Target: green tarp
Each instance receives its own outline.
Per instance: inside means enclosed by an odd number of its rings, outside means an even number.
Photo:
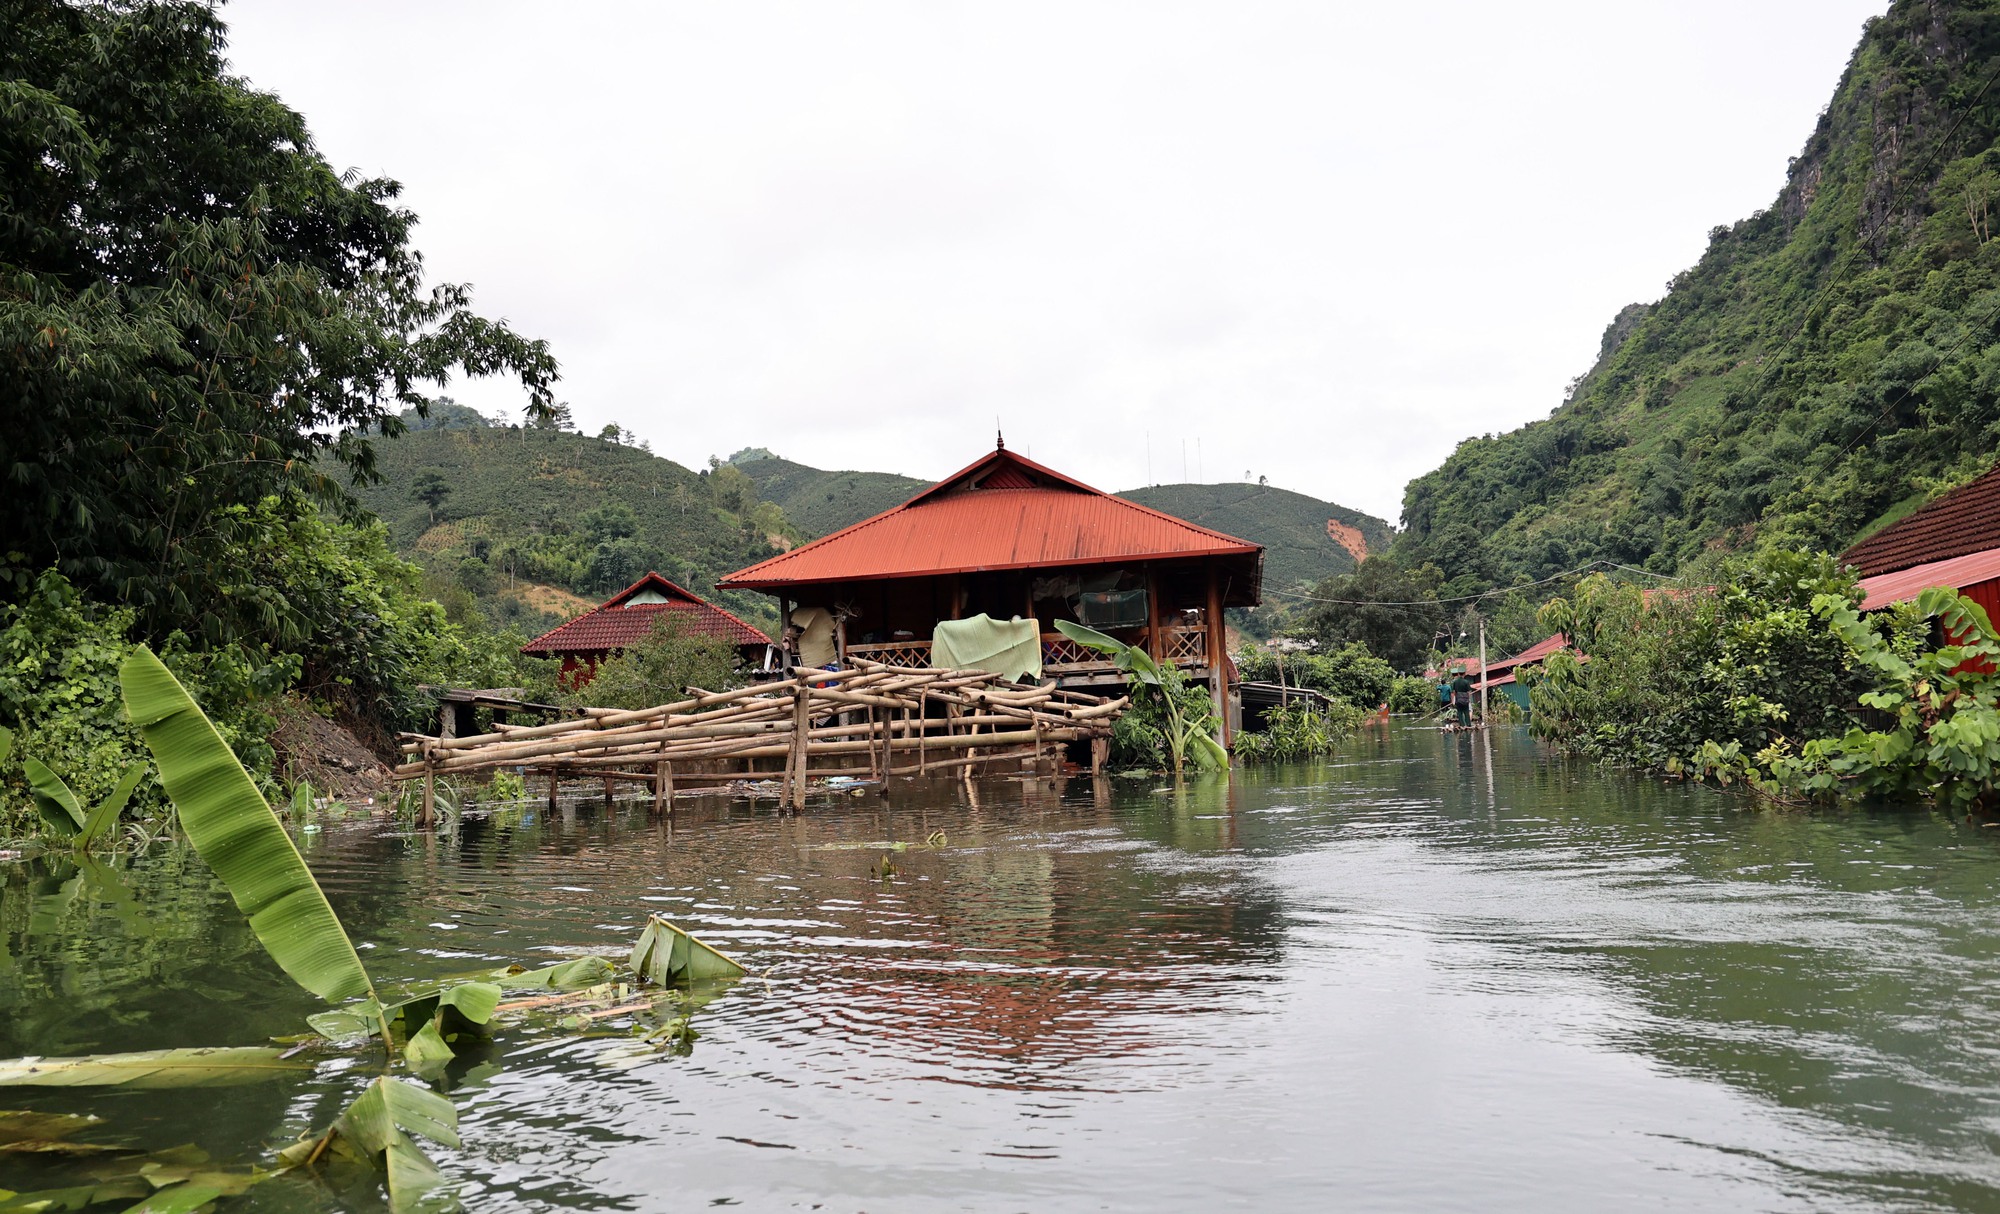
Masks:
[[[937,622],[934,632],[932,663],[937,668],[987,671],[1015,681],[1035,681],[1041,678],[1042,664],[1039,625],[1036,620],[1016,618],[1003,622],[982,614],[967,619]]]

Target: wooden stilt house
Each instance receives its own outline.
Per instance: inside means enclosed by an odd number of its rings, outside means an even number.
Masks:
[[[720,579],[721,588],[755,590],[778,597],[784,621],[832,620],[837,655],[913,667],[930,666],[937,625],[983,614],[1004,621],[1034,621],[1039,638],[1042,675],[1065,687],[1102,689],[1124,681],[1106,656],[1078,645],[1054,629],[1056,620],[1074,620],[1136,645],[1207,685],[1232,736],[1229,690],[1235,677],[1226,652],[1224,611],[1259,603],[1263,548],[1095,489],[1006,449],[1003,441],[995,450],[889,511]]]

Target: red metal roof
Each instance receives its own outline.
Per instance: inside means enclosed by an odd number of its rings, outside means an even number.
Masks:
[[[889,511],[725,577],[718,586],[772,591],[796,585],[1009,569],[1025,569],[1204,556],[1260,557],[1262,547],[1098,491],[1002,447]]]
[[[1885,573],[1862,579],[1860,585],[1865,595],[1863,610],[1874,610],[1913,599],[1924,589],[1941,586],[1963,590],[1975,584],[2000,577],[2000,547]]]
[[[1509,670],[1522,665],[1531,665],[1541,661],[1558,651],[1569,647],[1565,634],[1557,633],[1514,655],[1489,664],[1489,672]]]
[[[658,617],[669,614],[686,619],[689,635],[722,638],[737,646],[770,644],[770,638],[735,615],[688,592],[656,572],[651,572],[600,606],[522,646],[520,651],[535,657],[560,653],[605,652],[625,648],[647,637]],[[667,598],[669,602],[631,604],[627,601],[650,587]]]
[[[1847,549],[1841,559],[1871,577],[2000,547],[2000,466],[1981,477],[1933,501],[1907,517]]]

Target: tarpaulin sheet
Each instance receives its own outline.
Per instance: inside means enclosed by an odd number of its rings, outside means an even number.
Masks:
[[[987,671],[1015,681],[1040,680],[1042,665],[1039,625],[1036,620],[1016,618],[1003,622],[981,613],[968,619],[938,622],[935,626],[931,662],[937,668]]]

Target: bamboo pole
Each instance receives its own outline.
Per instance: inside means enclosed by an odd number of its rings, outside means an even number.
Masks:
[[[793,734],[788,764],[791,775],[789,804],[795,812],[803,809],[805,805],[809,743],[809,733],[811,726],[811,689],[801,682],[795,697]]]

